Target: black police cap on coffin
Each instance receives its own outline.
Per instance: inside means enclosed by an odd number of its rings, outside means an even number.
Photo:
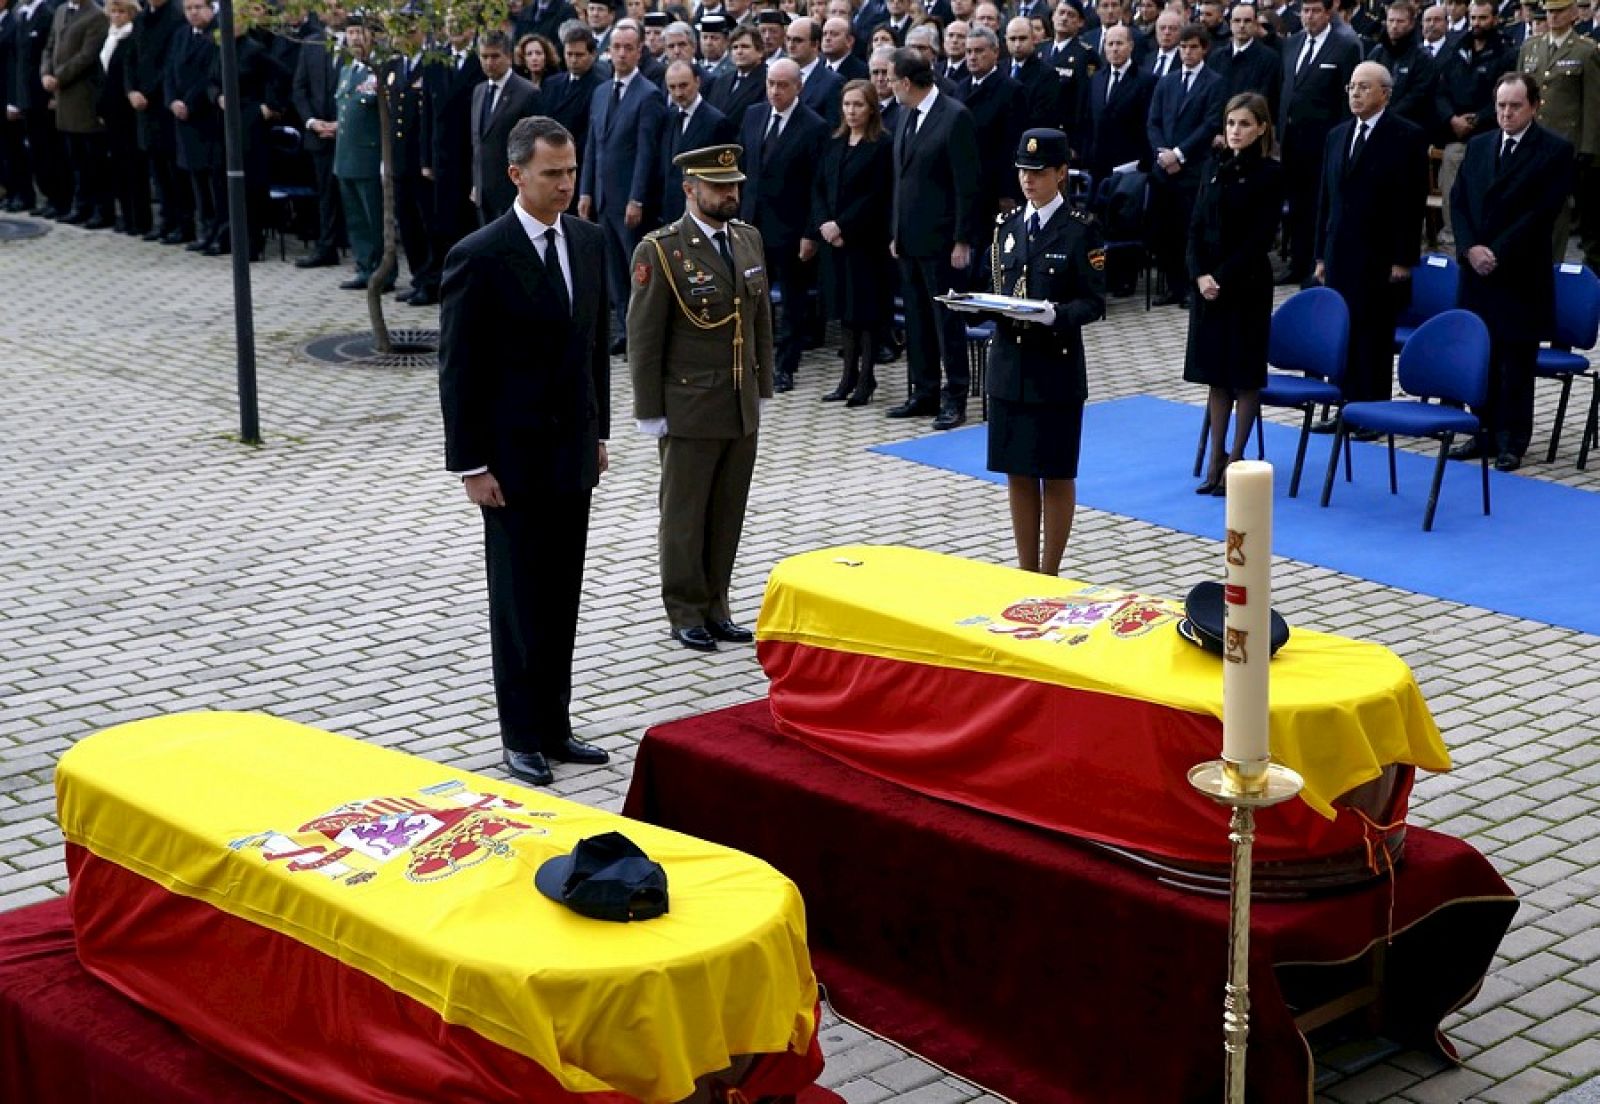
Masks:
[[[655,918],[668,912],[667,873],[630,840],[616,831],[580,840],[571,853],[549,859],[536,871],[535,884],[541,894],[589,918],[622,922]]]
[[[1190,643],[1219,656],[1224,655],[1225,601],[1225,589],[1222,583],[1202,582],[1191,589],[1185,601],[1186,617],[1178,622],[1177,628],[1180,635]],[[1273,610],[1270,614],[1270,653],[1275,655],[1289,639],[1290,631],[1286,621]]]

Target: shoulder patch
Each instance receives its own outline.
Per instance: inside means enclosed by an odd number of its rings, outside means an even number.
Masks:
[[[1095,215],[1091,212],[1085,209],[1070,205],[1068,205],[1068,211],[1073,218],[1087,225],[1094,225],[1097,221]]]
[[[646,287],[650,281],[652,270],[651,266],[646,262],[640,262],[634,265],[634,281],[637,286],[641,288]]]
[[[1002,212],[996,215],[995,222],[995,226],[1002,226],[1007,222],[1010,217],[1010,213]]]

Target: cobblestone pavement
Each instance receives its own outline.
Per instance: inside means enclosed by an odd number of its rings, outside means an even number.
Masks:
[[[229,264],[106,235],[59,227],[40,240],[0,246],[0,471],[0,909],[64,892],[61,840],[53,819],[52,764],[75,739],[119,721],[186,709],[263,710],[470,769],[498,772],[478,520],[442,467],[441,437],[433,372],[321,366],[296,354],[309,337],[365,329],[364,301],[335,287],[341,271],[302,272],[275,259],[253,267],[264,446],[237,444]],[[1448,739],[1458,769],[1419,780],[1412,819],[1465,838],[1484,851],[1518,891],[1523,905],[1480,996],[1446,1024],[1465,1060],[1457,1069],[1405,1052],[1356,1072],[1325,1069],[1323,1101],[1543,1101],[1600,1071],[1600,745],[1596,715],[1600,639],[1357,580],[1307,563],[1279,562],[1274,597],[1291,622],[1382,641],[1412,665]],[[894,542],[1003,563],[1011,549],[1002,488],[869,453],[866,446],[930,430],[884,419],[885,395],[904,385],[897,367],[869,410],[820,404],[837,362],[819,353],[807,358],[798,389],[769,407],[734,594],[737,614],[753,621],[768,569],[784,555],[833,542]],[[761,696],[765,680],[749,648],[700,657],[668,643],[656,592],[654,448],[630,433],[624,370],[615,371],[613,469],[597,495],[577,675],[576,726],[614,754],[611,769],[563,772],[556,792],[609,810],[620,807],[640,733],[657,721]],[[1216,543],[1088,509],[1080,512],[1064,571],[1100,582],[1177,595],[1216,566]],[[1199,396],[1181,381],[1183,316],[1124,299],[1087,335],[1095,398],[1145,392],[1192,402]],[[945,1104],[993,1097],[833,1019],[824,1032],[828,1081],[853,1103]],[[1600,491],[1600,465],[1577,474],[1575,417],[1556,463],[1529,467],[1528,476]],[[1561,564],[1529,573],[1529,585],[1551,585],[1594,564]],[[392,306],[390,322],[435,325],[435,310]],[[1171,442],[1174,479],[1186,479],[1190,441]],[[1541,388],[1539,455],[1554,390]],[[508,345],[538,337],[507,332]]]

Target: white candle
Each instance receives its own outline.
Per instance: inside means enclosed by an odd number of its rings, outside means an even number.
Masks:
[[[1226,468],[1226,569],[1223,694],[1223,758],[1240,763],[1260,762],[1269,758],[1269,717],[1268,672],[1270,656],[1270,575],[1273,473],[1271,464],[1257,461],[1235,461]]]

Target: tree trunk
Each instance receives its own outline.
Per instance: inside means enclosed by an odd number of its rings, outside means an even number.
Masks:
[[[378,354],[392,353],[392,343],[383,312],[383,291],[398,268],[395,213],[394,147],[387,90],[379,75],[377,102],[380,130],[380,138],[383,233],[383,255],[376,272],[370,277],[367,289],[367,302],[373,333],[374,352]]]

